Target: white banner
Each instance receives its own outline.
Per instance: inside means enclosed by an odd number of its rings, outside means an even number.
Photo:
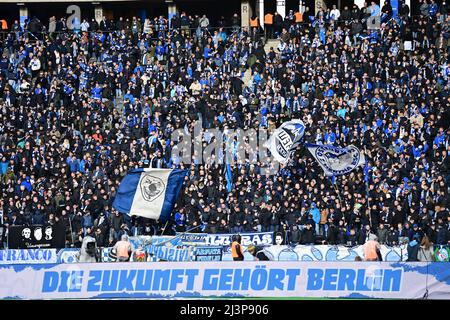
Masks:
[[[210,296],[233,297],[329,297],[352,298],[402,298],[407,299],[422,298],[427,292],[430,299],[450,299],[450,269],[448,263],[405,263],[371,262],[266,262],[245,261],[241,262],[203,262],[127,263],[101,263],[34,265],[0,265],[0,298],[44,299],[91,298],[147,298],[206,297]]]
[[[356,256],[363,258],[363,246],[350,247],[342,246],[320,245],[298,245],[294,247],[283,245],[274,245],[270,246],[264,247],[263,251],[270,260],[277,261],[355,261]],[[383,261],[394,262],[406,261],[408,257],[406,245],[397,247],[390,247],[385,245],[381,245],[381,253]],[[223,255],[222,261],[232,261],[231,251],[227,250]],[[252,256],[245,250],[244,255],[245,260],[251,260]]]
[[[363,250],[363,246],[350,247],[342,246],[320,245],[311,246],[305,245],[299,245],[293,248],[288,246],[277,246],[276,245],[264,249],[270,253],[274,260],[285,261],[332,261],[355,261],[356,255],[362,258],[364,257]],[[383,261],[393,262],[406,261],[407,259],[407,251],[406,246],[398,247],[389,247],[383,244],[380,249]]]
[[[78,255],[80,251],[80,249],[76,248],[68,248],[64,249],[61,249],[58,253],[58,263],[77,263],[78,261]]]

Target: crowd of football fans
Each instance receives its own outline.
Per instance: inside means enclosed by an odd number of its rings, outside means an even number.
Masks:
[[[424,0],[417,15],[402,4],[394,18],[391,5],[368,4],[363,8],[323,9],[313,15],[307,11],[299,22],[290,11],[285,18],[277,17],[272,36],[280,41],[266,52],[264,48],[268,34],[261,28],[240,28],[241,20],[236,14],[228,20],[211,21],[205,16],[190,16],[184,11],[169,21],[163,16],[142,21],[138,18],[95,21],[79,20],[70,29],[65,20],[52,17],[47,26],[34,16],[22,28],[17,20],[3,33],[0,48],[0,207],[5,245],[8,226],[27,224],[58,224],[67,230],[67,246],[80,246],[84,235],[93,235],[101,246],[112,246],[123,234],[134,235],[172,234],[198,227],[191,232],[234,233],[265,231],[284,232],[291,244],[325,243],[351,245],[364,244],[370,232],[377,234],[380,242],[395,246],[403,241],[422,240],[425,235],[434,244],[450,244],[449,186],[450,180],[449,136],[450,28],[447,4]],[[223,131],[267,128],[271,132],[288,119],[302,119],[306,126],[305,142],[343,146],[354,144],[369,158],[368,188],[362,167],[331,182],[305,148],[299,148],[291,161],[271,175],[262,173],[262,163],[250,163],[249,158],[232,165],[231,192],[227,187],[225,164],[197,160],[185,163],[171,153],[176,144],[171,133],[178,128],[192,133],[195,123],[201,122],[204,129],[218,128]],[[130,169],[140,167],[167,168],[189,168],[190,172],[169,224],[143,218],[131,218],[114,210],[111,206],[121,180]],[[374,24],[371,16],[380,11],[379,25]],[[204,147],[210,138],[203,136]]]

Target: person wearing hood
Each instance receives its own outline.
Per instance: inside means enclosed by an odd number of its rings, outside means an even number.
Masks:
[[[76,256],[78,262],[98,262],[100,257],[99,258],[99,253],[97,247],[96,239],[90,236],[87,236],[83,238],[80,251]]]
[[[309,214],[311,214],[314,221],[314,226],[316,234],[319,234],[319,226],[321,215],[320,216],[320,211],[317,207],[315,202],[314,201],[311,205],[311,209],[309,210]]]
[[[231,249],[233,261],[243,261],[244,259],[244,251],[241,244],[241,237],[238,233],[238,235],[233,235],[232,240]]]
[[[418,254],[420,246],[419,243],[419,236],[417,235],[415,235],[412,241],[409,242],[407,248],[408,257],[407,261],[418,261]]]
[[[394,226],[391,226],[389,232],[388,231],[387,241],[387,245],[392,246],[398,245],[399,241],[399,234],[398,230],[396,230]]]
[[[419,228],[418,224],[413,224],[413,227],[409,232],[408,236],[410,241],[412,241],[416,236],[418,240],[416,241],[420,242],[422,239],[424,234],[422,230]]]
[[[422,239],[418,253],[417,257],[418,261],[425,262],[434,262],[435,260],[434,250],[433,243],[430,242],[429,238],[425,235]]]
[[[31,181],[30,182],[30,178],[29,176],[25,176],[27,177],[22,181],[21,186],[24,186],[27,191],[30,192],[31,192],[32,188]]]
[[[307,223],[305,227],[305,229],[303,229],[301,237],[301,244],[306,245],[311,245],[315,243],[315,236],[313,228],[311,223]]]

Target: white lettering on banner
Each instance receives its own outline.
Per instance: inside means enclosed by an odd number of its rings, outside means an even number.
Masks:
[[[197,246],[194,251],[195,261],[221,261],[222,257],[223,247]]]
[[[57,256],[56,249],[9,249],[7,250],[0,250],[0,264],[4,264],[33,263],[57,263]]]
[[[241,244],[245,246],[252,245],[273,245],[273,232],[267,232],[265,233],[245,233],[241,234]],[[208,234],[206,238],[206,244],[215,246],[219,245],[220,246],[231,246],[231,239],[234,234]]]
[[[158,259],[168,261],[189,261],[191,258],[191,251],[188,247],[188,249],[180,249],[163,246],[157,246],[151,245],[146,247],[145,246],[145,250],[149,255],[153,256]]]
[[[436,299],[450,299],[450,269],[441,263],[337,262],[332,264],[325,262],[279,262],[245,261],[238,263],[226,262],[146,263],[109,263],[59,264],[34,266],[30,265],[7,266],[0,265],[0,299],[13,297],[26,299],[75,298],[161,298],[222,296],[223,297],[341,297],[364,298],[421,298],[427,289],[429,298]],[[424,287],[427,279],[428,287]]]

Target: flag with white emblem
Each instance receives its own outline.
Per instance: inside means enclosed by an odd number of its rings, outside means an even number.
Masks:
[[[158,169],[147,168],[143,169],[136,169],[132,170],[125,176],[121,182],[112,206],[118,211],[130,215],[140,216],[165,222],[169,218],[181,190],[185,176],[188,174],[189,170],[169,169]]]
[[[365,163],[365,156],[358,148],[353,145],[350,145],[344,148],[327,145],[305,144],[305,145],[324,171],[325,175],[328,176],[342,175],[348,173],[357,167]]]
[[[274,132],[267,141],[266,146],[270,151],[276,160],[282,163],[287,163],[290,158],[293,151],[300,145],[300,141],[303,136],[305,131],[305,125],[301,120],[295,119],[284,123],[278,128]]]

